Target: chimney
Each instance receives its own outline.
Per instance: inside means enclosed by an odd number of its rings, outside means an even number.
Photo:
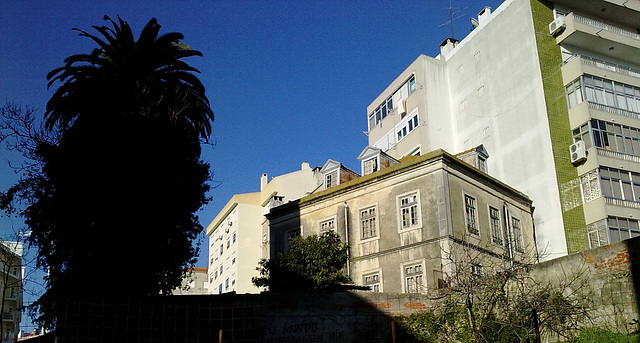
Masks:
[[[262,191],[266,186],[268,182],[268,175],[265,173],[264,172],[261,176],[260,181],[260,190]]]
[[[485,25],[489,20],[490,18],[491,12],[491,8],[487,6],[478,13],[478,22],[479,26]]]
[[[445,57],[449,52],[453,50],[453,49],[457,44],[458,42],[459,41],[453,38],[446,38],[440,45],[440,51],[441,56]]]
[[[301,165],[301,170],[305,170],[310,169],[310,166],[308,162],[304,161],[303,161]]]

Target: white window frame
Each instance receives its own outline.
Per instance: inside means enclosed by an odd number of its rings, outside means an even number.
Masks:
[[[361,241],[368,241],[376,239],[379,239],[380,235],[379,228],[379,217],[378,204],[373,205],[364,207],[358,210],[358,214],[360,233],[359,237]],[[365,230],[365,221],[369,221],[368,222],[370,226],[372,219],[375,226],[375,235],[372,235],[365,238],[364,236]],[[369,209],[374,209],[374,215],[369,215],[363,216],[363,212],[371,210]]]
[[[422,294],[426,293],[428,285],[426,277],[426,265],[425,260],[420,260],[407,263],[401,264],[402,290],[403,293],[418,294]],[[409,292],[409,287],[408,281],[413,278],[417,292]],[[414,270],[411,274],[407,275],[407,268],[412,268],[413,266]],[[417,272],[416,273],[415,268],[419,266],[421,271]],[[420,279],[420,285],[417,284]]]
[[[380,170],[380,164],[379,155],[377,155],[362,161],[362,169],[363,175],[367,175],[376,172]],[[367,171],[367,163],[372,162],[370,161],[374,161],[375,163],[373,170],[369,171]]]
[[[511,214],[510,219],[511,235],[513,243],[513,250],[520,253],[524,253],[524,235],[523,230],[522,223],[521,219],[516,216],[512,215]],[[516,225],[513,224],[518,223],[518,228],[519,232],[520,233],[516,234]]]
[[[492,243],[497,245],[504,246],[505,241],[503,232],[502,223],[502,214],[498,206],[494,207],[495,206],[488,205],[488,212],[489,216],[488,216],[490,232],[491,240]],[[498,228],[494,227],[494,223],[492,215],[492,210],[496,210],[498,215],[497,220],[497,227]],[[499,241],[496,241],[496,236],[499,238]],[[493,234],[497,232],[497,235]]]
[[[383,292],[382,284],[382,273],[380,269],[372,271],[370,271],[362,274],[362,282],[363,286],[367,286],[371,287],[370,292]]]
[[[285,245],[285,253],[288,253],[290,247],[289,240],[299,236],[302,236],[302,227],[297,227],[299,228],[292,229],[285,231],[284,235]],[[291,234],[295,232],[299,233],[298,234],[293,236]]]
[[[397,222],[399,231],[403,231],[410,230],[422,227],[421,204],[420,190],[418,189],[412,191],[401,194],[396,197],[397,212],[398,218]],[[407,227],[403,226],[403,208],[409,208],[414,206],[402,206],[402,200],[409,197],[416,195],[416,223],[412,224],[410,223]]]
[[[336,221],[337,223],[336,216],[335,216],[327,218],[326,218],[318,222],[318,233],[322,233],[330,231],[336,231]],[[323,228],[326,224],[328,228]],[[328,225],[331,224],[333,225]]]
[[[477,197],[471,195],[467,193],[463,193],[463,199],[465,218],[465,233],[471,234],[475,236],[480,236],[480,231],[478,217],[478,204]],[[469,207],[467,199],[472,199],[472,203],[473,207]],[[469,208],[473,209],[472,213],[469,213]]]

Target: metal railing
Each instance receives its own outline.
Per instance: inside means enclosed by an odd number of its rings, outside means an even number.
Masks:
[[[605,200],[605,204],[623,207],[640,209],[640,203],[638,202],[629,201],[625,200],[606,197],[603,199]]]
[[[592,109],[601,111],[613,114],[629,117],[637,119],[640,119],[640,113],[638,113],[631,111],[609,106],[604,105],[588,101],[589,108]]]
[[[596,150],[598,155],[622,160],[640,163],[640,157],[624,153],[603,149],[598,147]]]
[[[587,56],[581,55],[580,58],[582,64],[588,65],[607,70],[615,72],[619,74],[625,75],[633,77],[640,78],[640,70],[635,69],[623,66],[610,62],[602,60]]]
[[[579,15],[573,13],[574,21],[590,26],[602,29],[603,30],[622,36],[638,40],[640,40],[640,34],[623,29],[613,25],[607,24],[601,21]]]

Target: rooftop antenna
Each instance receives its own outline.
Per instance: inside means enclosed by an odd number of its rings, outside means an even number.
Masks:
[[[463,16],[462,14],[457,14],[459,13],[467,8],[467,7],[461,8],[463,9],[457,8],[453,8],[452,5],[452,0],[449,0],[450,4],[449,9],[448,7],[449,13],[449,20],[439,25],[438,27],[442,27],[448,25],[450,25],[451,29],[451,34],[450,38],[454,38],[454,27],[453,22]]]

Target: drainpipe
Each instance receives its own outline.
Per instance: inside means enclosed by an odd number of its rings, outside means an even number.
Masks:
[[[506,201],[503,205],[503,209],[505,220],[506,239],[507,243],[507,250],[511,266],[512,268],[514,264],[513,259],[513,251],[510,226],[509,218],[509,214],[508,209]]]
[[[539,252],[537,248],[537,243],[536,232],[534,216],[535,207],[533,206],[531,206],[531,217],[533,230],[533,234],[534,246],[536,257],[536,263],[539,263],[540,261],[539,256]]]
[[[347,252],[346,250],[347,257],[347,261],[346,265],[347,275],[350,279],[350,248],[348,247],[349,243],[348,214],[348,205],[346,201],[344,203],[344,211],[345,231],[345,241],[347,245]]]

